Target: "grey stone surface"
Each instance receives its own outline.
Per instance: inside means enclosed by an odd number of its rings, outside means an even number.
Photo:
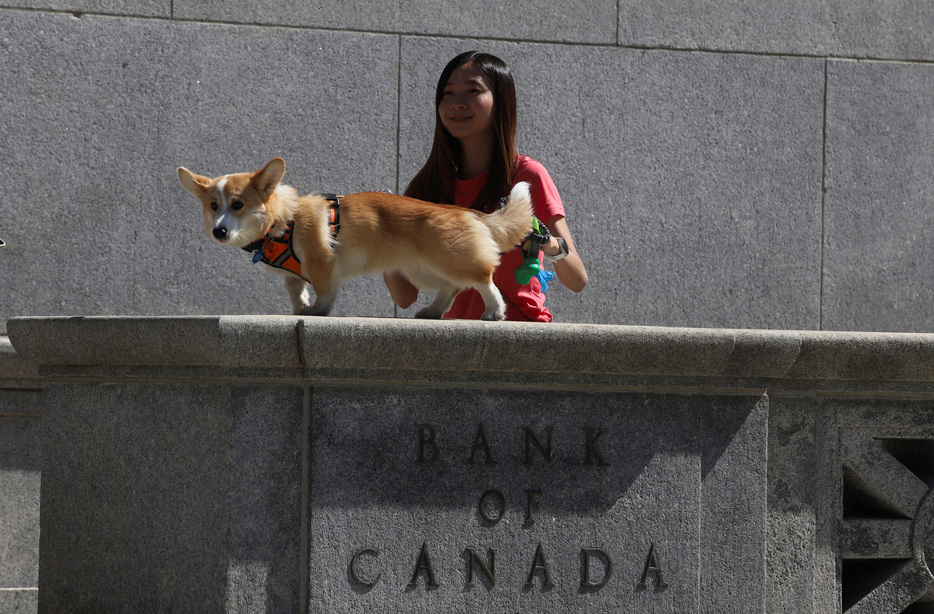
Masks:
[[[521,95],[520,149],[546,163],[564,196],[573,230],[591,271],[591,285],[579,296],[554,283],[548,300],[559,321],[660,325],[811,329],[928,330],[920,268],[926,249],[900,221],[923,215],[929,152],[923,101],[929,67],[923,64],[829,62],[826,99],[822,59],[776,55],[801,53],[925,59],[931,10],[898,3],[771,7],[756,5],[642,7],[636,17],[630,4],[620,6],[621,43],[639,49],[616,48],[601,26],[616,23],[612,4],[596,2],[579,9],[492,12],[454,7],[420,13],[419,6],[175,4],[172,19],[100,17],[93,13],[159,14],[165,5],[54,6],[77,14],[2,9],[0,145],[10,197],[0,205],[6,247],[0,254],[0,323],[17,314],[132,314],[285,313],[289,307],[278,281],[206,239],[199,229],[196,206],[173,176],[180,163],[210,175],[259,166],[274,154],[289,161],[287,179],[306,191],[404,187],[428,152],[432,86],[445,60],[472,46],[499,53],[513,65]],[[380,278],[351,281],[337,304],[337,315],[389,316],[396,313]],[[869,141],[882,157],[871,165],[877,179],[859,169]],[[664,51],[653,47],[714,48],[753,54]],[[628,37],[640,19],[660,40]],[[723,44],[678,43],[679,38],[728,40]],[[832,45],[823,33],[828,18],[837,27]],[[879,217],[888,194],[904,196]],[[827,198],[821,201],[825,153]],[[868,221],[871,236],[854,241]],[[710,34],[713,22],[733,31]]]
[[[0,254],[0,335],[8,317],[23,314],[130,314],[287,313],[288,306],[278,281],[202,237],[192,199],[174,180],[179,163],[209,174],[257,167],[276,154],[290,162],[287,179],[306,191],[404,187],[428,151],[432,85],[444,61],[465,48],[488,49],[510,60],[520,85],[521,150],[545,162],[558,183],[593,281],[581,296],[554,284],[548,301],[558,320],[652,325],[854,330],[929,330],[923,269],[928,250],[907,223],[926,212],[929,126],[923,100],[932,58],[934,10],[917,0],[774,4],[735,2],[654,4],[593,0],[570,7],[543,0],[518,7],[470,3],[428,7],[424,2],[348,4],[18,0],[0,10],[0,164],[7,197],[0,205],[1,235],[9,244]],[[395,316],[380,278],[351,281],[337,304],[336,315]],[[875,58],[905,62],[841,63],[831,58]]]
[[[821,399],[802,397],[772,397],[769,412],[769,612],[925,612],[934,598],[927,556],[932,515],[931,477],[934,466],[934,431],[931,426],[932,404],[927,400]]]
[[[307,441],[304,407],[304,394],[301,388],[270,389],[240,386],[230,391],[230,535],[226,609],[230,612],[297,612],[300,606],[301,588],[304,581],[302,532],[295,529],[301,525]]]
[[[36,367],[25,362],[13,349],[7,337],[0,337],[0,612],[22,614],[37,612],[38,595],[39,507],[41,476],[41,452],[40,429],[42,410],[41,385]]]
[[[512,322],[431,321],[395,318],[299,318],[288,316],[203,316],[195,317],[22,317],[8,322],[13,341],[23,359],[39,365],[44,376],[164,377],[168,379],[202,377],[228,381],[269,377],[384,384],[401,378],[412,383],[457,382],[464,385],[507,385],[519,387],[596,386],[617,389],[650,386],[712,386],[737,390],[814,390],[889,394],[926,393],[934,379],[934,336],[925,334],[701,329],[570,324],[552,325]]]
[[[40,425],[40,396],[38,392],[0,390],[0,590],[0,596],[8,589],[33,589],[38,586],[39,504],[41,474]]]
[[[0,209],[6,246],[0,253],[0,322],[22,313],[57,314],[91,313],[112,314],[289,313],[290,307],[280,279],[250,264],[247,254],[216,245],[203,234],[199,203],[179,184],[175,171],[179,164],[211,176],[258,168],[279,154],[288,162],[286,179],[302,191],[322,190],[340,192],[395,186],[397,40],[387,36],[92,17],[0,10],[0,90],[0,148],[7,190]],[[392,315],[391,302],[381,280],[356,281],[336,307],[336,315]]]
[[[243,23],[282,24],[320,28],[356,29],[409,33],[434,34],[563,42],[613,44],[616,40],[616,3],[611,0],[585,0],[574,4],[560,5],[549,0],[533,0],[521,4],[503,3],[492,0],[458,0],[446,3],[438,3],[427,0],[410,0],[388,3],[377,0],[367,0],[350,3],[336,3],[319,0],[311,1],[231,3],[218,0],[174,0],[174,15],[178,18],[231,21]]]
[[[590,285],[578,296],[554,282],[546,302],[560,321],[650,325],[812,329],[819,326],[823,67],[817,60],[660,52],[451,40],[403,39],[401,178],[411,178],[427,157],[433,126],[433,90],[440,70],[454,54],[476,46],[502,56],[512,67],[519,91],[520,151],[544,163],[561,191],[569,223],[590,273]]]
[[[767,611],[776,613],[823,612],[838,611],[839,593],[836,574],[836,559],[830,541],[834,532],[827,527],[833,523],[833,497],[835,482],[832,471],[827,470],[835,453],[833,446],[822,446],[820,442],[833,442],[836,435],[826,427],[817,399],[805,397],[772,396],[769,403],[768,448],[768,514]]]
[[[930,170],[934,164],[934,126],[927,111],[930,91],[934,85],[934,68],[928,65],[864,63],[836,61],[828,64],[827,170],[825,217],[824,284],[823,328],[827,329],[922,331],[934,330],[934,317],[929,307],[934,297],[927,264],[934,256],[934,248],[925,229],[934,221],[934,182]]]
[[[65,11],[80,13],[96,13],[113,15],[159,17],[166,18],[172,15],[172,0],[5,0],[4,7],[18,7],[31,9]]]
[[[644,4],[634,0],[622,0],[619,10],[619,44],[653,48],[703,49],[713,51],[742,51],[771,54],[784,54],[929,61],[934,59],[934,13],[929,4],[920,0],[830,0],[826,2],[810,2],[806,0],[778,3],[708,0]]]
[[[736,596],[742,594],[744,598],[743,611],[772,613],[766,606],[766,574],[768,434],[769,401],[767,397],[756,399],[742,398],[716,403],[706,396],[691,396],[693,409],[701,414],[704,441],[701,472],[700,532],[701,606],[698,611],[727,612],[737,608]],[[730,566],[731,573],[719,573],[725,564]],[[667,424],[667,428],[678,428],[672,424]]]
[[[834,518],[838,523],[835,554],[841,566],[839,589],[844,610],[852,612],[898,612],[923,611],[934,602],[934,576],[930,567],[934,495],[930,492],[934,482],[934,428],[930,425],[934,407],[929,400],[862,400],[847,402],[828,400],[822,403],[821,412],[829,418],[839,442],[831,473],[834,480]]]
[[[35,614],[38,610],[38,591],[32,589],[27,590],[22,590],[6,591],[0,592],[0,610],[8,614]]]
[[[918,612],[934,601],[934,538],[934,404],[934,336],[920,334],[674,329],[588,325],[237,316],[186,318],[21,318],[9,322],[13,343],[47,378],[44,412],[40,611],[58,611],[64,602],[86,608],[151,609],[152,604],[186,604],[177,609],[243,611],[260,609],[341,610],[458,611],[463,608],[616,611],[621,607],[643,611]],[[266,342],[292,349],[266,352],[272,367],[246,370],[244,361]],[[568,350],[560,358],[526,359],[536,343]],[[473,547],[488,567],[496,559],[495,587],[465,549]],[[133,347],[132,339],[153,339],[159,330],[166,341]],[[609,573],[604,587],[581,586],[582,576],[596,584]]]
[[[311,501],[310,611],[370,612],[376,610],[416,612],[461,611],[725,611],[732,580],[742,585],[749,611],[763,611],[765,406],[748,397],[583,394],[556,392],[544,396],[510,392],[408,389],[346,389],[317,387],[313,402]],[[603,588],[582,587],[582,548],[601,548],[612,560],[612,572]],[[495,587],[485,580],[467,588],[465,547],[474,547],[486,562],[495,547]],[[427,572],[411,584],[423,543],[429,551],[437,587],[429,587]],[[535,574],[531,587],[526,583],[540,543],[552,586],[543,586],[544,573]],[[372,588],[356,582],[348,567],[355,553],[366,547],[380,553],[362,555],[358,573],[365,584],[382,575]],[[549,463],[526,437],[526,428],[546,447],[550,430],[553,458]],[[661,569],[640,588],[650,551]],[[606,570],[596,558],[590,581],[601,581]],[[587,431],[603,433],[594,442],[588,465]],[[718,565],[708,565],[728,552],[735,555]],[[728,481],[743,483],[727,496]]]
[[[180,386],[141,383],[106,386],[84,385],[51,385],[46,388],[43,446],[46,460],[43,470],[40,581],[40,610],[148,611],[162,608],[180,611],[249,611],[240,587],[250,586],[253,598],[275,611],[295,609],[300,570],[299,533],[288,529],[300,522],[302,394],[292,388],[261,387],[250,389],[204,385]]]
[[[16,352],[7,336],[0,336],[0,388],[40,388],[41,384],[36,366],[27,362]]]

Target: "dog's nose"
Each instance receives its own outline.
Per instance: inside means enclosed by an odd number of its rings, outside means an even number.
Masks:
[[[213,236],[219,240],[223,240],[227,238],[228,232],[226,228],[221,226],[222,227],[215,227],[213,230]]]

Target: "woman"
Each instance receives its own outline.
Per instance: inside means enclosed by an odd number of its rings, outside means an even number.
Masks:
[[[459,55],[449,62],[442,73],[436,91],[436,121],[434,141],[428,161],[408,186],[405,195],[423,200],[492,212],[514,184],[523,181],[529,182],[535,215],[546,225],[552,236],[542,247],[541,253],[553,263],[558,279],[572,291],[581,292],[588,280],[585,267],[575,248],[558,191],[541,163],[515,153],[517,106],[514,82],[506,64],[495,56],[474,51]],[[506,320],[551,322],[552,315],[545,306],[540,280],[534,277],[523,286],[516,282],[514,271],[524,260],[519,248],[504,255],[492,279],[507,305]],[[485,307],[482,297],[472,288],[459,294],[445,318],[480,319]],[[385,280],[395,303],[404,310],[417,300],[418,289],[399,274],[386,274]]]

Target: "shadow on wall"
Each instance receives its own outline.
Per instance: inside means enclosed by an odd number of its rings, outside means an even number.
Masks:
[[[603,395],[585,396],[550,392],[542,395],[505,392],[452,391],[445,395],[443,407],[438,407],[438,393],[375,391],[366,399],[334,389],[325,393],[316,390],[312,448],[316,457],[342,468],[339,476],[316,475],[316,505],[349,509],[379,501],[406,506],[473,506],[472,493],[482,492],[492,484],[514,484],[517,497],[524,497],[520,483],[543,482],[563,484],[561,496],[549,502],[555,512],[585,516],[601,516],[614,507],[652,463],[662,459],[693,458],[688,464],[704,478],[735,438],[760,399],[756,397],[716,397],[699,400],[677,395]],[[370,450],[375,453],[361,457],[359,450]],[[421,486],[412,490],[413,481]]]
[[[6,390],[0,389],[0,470],[41,471],[40,429],[41,425],[41,390]]]

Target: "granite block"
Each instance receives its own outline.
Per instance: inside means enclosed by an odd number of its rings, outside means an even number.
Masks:
[[[249,611],[249,604],[262,603],[273,610],[296,610],[300,572],[299,533],[291,530],[301,520],[301,454],[302,394],[301,389],[199,385],[183,386],[139,383],[106,385],[51,385],[46,388],[43,447],[46,452],[40,543],[40,611],[82,610],[109,611],[149,611],[162,608],[177,611]]]
[[[0,335],[0,388],[16,388],[39,389],[41,385],[36,365],[28,363],[14,349],[8,337]],[[4,329],[7,323],[3,322]]]
[[[7,614],[35,614],[38,610],[38,591],[34,589],[26,590],[0,591],[0,610]]]
[[[139,317],[92,317],[20,318],[9,323],[11,328],[21,330],[23,334],[16,338],[23,358],[43,364],[132,367],[213,367],[213,376],[222,375],[221,368],[249,367],[255,372],[271,369],[297,367],[300,359],[295,342],[303,320],[286,316],[257,316]],[[50,325],[40,328],[22,327],[23,323],[42,320]],[[56,355],[33,352],[41,346],[58,348]]]
[[[286,158],[286,181],[302,191],[348,192],[395,187],[397,40],[388,36],[275,28],[259,28],[0,10],[0,65],[0,153],[7,196],[0,205],[5,247],[0,253],[0,333],[9,317],[20,314],[118,314],[139,315],[259,313],[286,314],[292,310],[280,279],[251,264],[247,254],[217,245],[203,233],[199,203],[179,184],[175,168],[182,165],[209,176],[259,168],[275,155]],[[393,315],[392,303],[380,278],[351,283],[335,307],[335,315]]]
[[[42,508],[39,611],[79,610],[290,611],[595,611],[920,612],[933,603],[934,405],[934,336],[921,334],[703,330],[577,325],[283,317],[192,318],[19,318],[10,322],[13,343],[45,375]],[[277,339],[292,347],[273,368],[244,373],[241,362],[263,339]],[[13,470],[32,467],[37,457],[21,436],[2,440],[16,450],[0,457]],[[534,363],[523,359],[538,342],[571,348],[563,361],[544,352]],[[129,350],[133,338],[152,339],[157,331],[187,339]],[[197,338],[205,339],[200,353],[180,350]]]
[[[42,401],[40,389],[17,388],[0,388],[0,418],[25,418],[39,420],[42,414]]]
[[[769,411],[769,522],[768,595],[770,612],[924,612],[934,600],[931,571],[928,564],[934,496],[934,430],[931,426],[932,404],[928,400],[830,399],[785,396],[771,399]]]
[[[833,510],[832,521],[836,521],[835,553],[840,570],[839,593],[844,611],[884,611],[899,612],[924,611],[934,600],[934,576],[930,567],[934,518],[934,429],[931,425],[934,406],[929,400],[881,400],[863,399],[849,402],[829,398],[821,403],[821,414],[826,415],[838,441],[831,474],[834,480],[833,505],[824,504],[824,509]]]
[[[715,404],[704,397],[695,397],[691,403],[703,413],[701,432],[705,438],[702,457],[701,542],[701,606],[698,611],[711,612],[727,612],[737,610],[736,595],[744,595],[743,612],[772,612],[766,605],[766,580],[767,495],[769,399],[763,396],[753,407],[751,401]],[[727,573],[718,572],[726,567],[731,570]]]
[[[68,11],[78,15],[87,13],[141,17],[139,16],[167,18],[172,16],[172,0],[8,0],[4,2],[4,7],[35,9],[43,10]]]
[[[711,593],[727,588],[712,575],[736,575],[754,611],[762,611],[764,546],[764,405],[755,397],[578,394],[554,392],[542,395],[509,392],[383,388],[356,389],[316,387],[312,401],[311,543],[309,611],[528,611],[717,611],[723,601]],[[725,553],[745,553],[720,562],[710,575],[704,561]],[[729,479],[742,480],[744,487],[721,499]],[[730,522],[746,528],[725,535],[721,529]]]
[[[303,393],[300,387],[278,389],[237,387],[231,391],[230,488],[230,534],[226,612],[299,612],[305,574],[302,564],[302,532],[296,529],[302,521],[304,465],[307,461]]]
[[[400,182],[405,185],[427,158],[433,127],[433,89],[443,65],[458,52],[477,47],[498,55],[509,63],[517,83],[519,102],[519,150],[545,164],[561,193],[570,226],[590,275],[590,285],[578,296],[556,283],[550,284],[547,303],[559,321],[674,326],[810,329],[819,327],[822,148],[823,62],[807,59],[487,42],[405,38],[402,45],[402,96]]]
[[[588,389],[594,387],[623,388],[712,386],[734,390],[820,391],[853,394],[927,394],[934,379],[934,336],[915,333],[876,333],[703,329],[508,322],[437,321],[394,318],[335,318],[276,316],[203,316],[195,317],[24,317],[9,321],[10,332],[23,359],[39,365],[43,376],[190,379],[197,376],[215,381],[317,379],[358,384],[401,380],[421,384],[443,382],[467,385]]]
[[[823,328],[827,330],[924,331],[934,330],[934,318],[929,307],[934,298],[926,264],[934,257],[934,247],[925,229],[934,219],[934,179],[929,171],[934,165],[934,124],[928,112],[929,93],[934,85],[934,68],[921,64],[888,64],[835,61],[828,63],[827,130],[827,168],[825,210]]]
[[[371,31],[447,35],[544,41],[613,44],[616,40],[616,4],[610,0],[586,0],[570,5],[562,5],[551,0],[534,0],[520,4],[502,3],[491,0],[472,1],[460,0],[441,4],[427,0],[408,0],[391,3],[369,0],[338,4],[317,0],[310,2],[288,1],[284,2],[229,3],[218,0],[175,0],[173,4],[175,16],[186,19],[211,20]]]
[[[822,490],[833,493],[833,484],[820,484],[821,478],[826,475],[820,462],[818,440],[818,410],[816,401],[807,398],[771,396],[769,405],[768,428],[768,541],[767,573],[767,611],[777,614],[794,614],[814,611],[814,605],[820,595],[836,596],[835,560],[831,553],[829,558],[831,574],[822,585],[819,578],[820,568],[817,559],[827,554],[817,546],[818,523],[820,519],[819,502]]]
[[[711,51],[738,51],[768,54],[784,54],[929,61],[934,59],[934,14],[924,2],[892,0],[833,0],[818,3],[801,0],[779,3],[709,0],[644,4],[633,0],[622,0],[619,11],[619,44],[651,48],[701,49]]]
[[[17,391],[0,390],[0,494],[0,590],[0,600],[9,589],[33,589],[38,586],[39,508],[41,473],[40,416],[25,414],[38,404],[39,392],[26,393]],[[30,398],[13,401],[10,396],[28,394]],[[27,602],[28,593],[15,600]],[[0,606],[0,611],[11,611]]]

